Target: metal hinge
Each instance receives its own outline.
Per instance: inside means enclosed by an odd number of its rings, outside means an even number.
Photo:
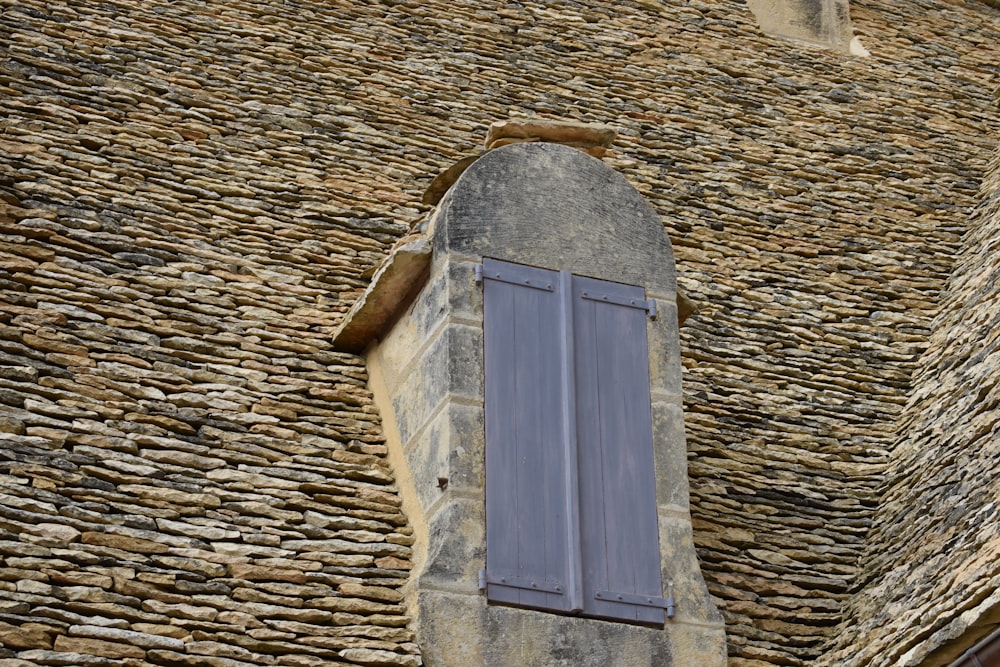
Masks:
[[[484,278],[500,282],[551,292],[555,291],[555,287],[551,279],[524,278],[523,275],[511,270],[507,267],[494,267],[490,269],[488,274],[484,274],[484,269],[482,265],[476,265],[475,274],[477,284],[481,284]]]
[[[654,299],[639,299],[611,294],[601,293],[588,290],[580,292],[581,298],[589,300],[607,303],[645,310],[651,318],[655,319],[657,312],[656,303]]]
[[[488,574],[484,568],[479,571],[479,590],[486,590],[487,584],[501,585],[509,588],[513,588],[543,592],[561,594],[563,593],[563,586],[558,582],[540,579],[505,575],[499,576]]]
[[[673,606],[673,602],[665,598],[654,596],[649,596],[621,593],[617,593],[609,591],[598,591],[594,594],[596,599],[604,601],[625,603],[629,604],[667,609]]]

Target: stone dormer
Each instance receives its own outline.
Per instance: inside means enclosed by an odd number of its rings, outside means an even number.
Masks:
[[[692,540],[681,397],[677,299],[672,250],[659,217],[623,177],[580,148],[538,138],[520,128],[521,137],[490,138],[494,149],[468,165],[440,201],[424,232],[401,242],[336,335],[337,346],[365,352],[376,396],[404,488],[420,554],[411,593],[419,641],[428,665],[724,665],[725,632],[701,576]]]
[[[747,4],[756,17],[762,31],[767,34],[795,41],[863,56],[870,55],[855,35],[849,16],[849,0],[748,0]]]

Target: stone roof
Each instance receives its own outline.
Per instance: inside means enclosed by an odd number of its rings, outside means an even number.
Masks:
[[[921,634],[922,617],[873,614],[885,591],[850,601],[860,563],[873,574],[888,572],[903,598],[926,601],[903,553],[894,566],[879,549],[913,544],[890,524],[917,498],[890,484],[885,511],[876,513],[887,471],[905,470],[912,444],[896,428],[926,419],[933,396],[919,391],[904,414],[915,370],[927,367],[932,327],[996,140],[1000,13],[983,2],[866,0],[850,3],[855,32],[872,55],[861,59],[763,36],[743,2],[449,2],[321,3],[306,0],[143,3],[126,0],[58,4],[23,0],[0,3],[0,291],[0,530],[0,665],[207,665],[416,664],[402,593],[411,545],[359,358],[330,352],[330,334],[387,252],[427,211],[420,197],[435,175],[479,149],[491,121],[536,116],[612,125],[619,135],[607,157],[660,212],[675,248],[680,286],[701,309],[682,329],[692,506],[702,569],[727,620],[732,667],[806,664],[821,655],[845,612],[884,647],[897,630]]]
[[[861,592],[848,607],[831,665],[918,665],[930,657],[937,664],[947,664],[972,645],[953,642],[970,632],[975,640],[997,630],[1000,605],[1000,533],[996,526],[1000,491],[1000,398],[997,368],[997,300],[1000,295],[1000,269],[996,246],[1000,233],[1000,153],[984,185],[984,199],[974,213],[952,277],[943,295],[941,312],[916,375],[914,393],[900,417],[899,440],[893,452],[880,506],[861,562]]]

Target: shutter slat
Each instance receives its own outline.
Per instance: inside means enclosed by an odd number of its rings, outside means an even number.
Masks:
[[[505,370],[510,368],[515,355],[514,318],[514,297],[513,290],[486,282],[484,290],[484,370],[487,381],[485,396],[486,432],[486,506],[488,567],[506,572],[516,572],[518,563],[517,540],[511,537],[516,535],[522,502],[513,491],[517,487],[516,466],[517,454],[514,436],[516,432],[516,411],[511,399],[515,392],[515,375]],[[491,585],[488,589],[489,598],[499,602],[514,603],[520,602],[518,590]],[[508,490],[506,494],[499,491]]]
[[[572,276],[568,271],[562,271],[558,277],[561,295],[561,338],[564,344],[561,350],[562,382],[564,398],[561,407],[563,446],[566,463],[563,473],[565,481],[566,535],[568,556],[567,563],[567,609],[574,613],[583,612],[584,600],[580,522],[579,471],[576,413],[576,382]]]
[[[565,546],[558,554],[565,520],[558,473],[565,466],[561,455],[558,413],[560,378],[558,347],[558,301],[545,291],[515,287],[515,346],[517,357],[515,362],[516,382],[514,399],[518,416],[517,446],[518,450],[517,496],[523,503],[518,530],[519,575],[526,578],[537,577],[559,581],[565,578],[562,572],[555,572],[565,561]],[[522,605],[549,607],[559,603],[545,593],[524,590],[521,595]]]
[[[652,455],[648,365],[645,313],[631,308],[598,305],[596,309],[604,315],[597,319],[599,355],[603,447],[606,453],[604,457],[605,509],[608,543],[609,583],[611,591],[656,596],[662,595],[659,568],[658,529]],[[636,621],[663,622],[663,615],[660,609],[639,606],[633,609]],[[643,290],[635,289],[641,299]]]
[[[606,541],[602,474],[603,452],[600,446],[600,419],[597,390],[598,376],[596,328],[594,321],[596,306],[595,302],[582,302],[574,297],[574,331],[577,414],[577,432],[579,479],[580,519],[584,608],[585,612],[593,612],[595,591],[609,589],[605,547]]]

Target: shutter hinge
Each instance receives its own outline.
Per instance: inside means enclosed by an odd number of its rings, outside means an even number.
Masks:
[[[485,590],[486,584],[490,584],[532,591],[563,594],[563,586],[558,582],[549,580],[505,575],[501,576],[491,575],[487,574],[486,570],[480,570],[480,582],[481,590]]]
[[[487,577],[485,568],[481,568],[478,572],[478,588],[480,592],[485,592],[487,588]]]
[[[503,266],[490,268],[488,276],[484,276],[484,269],[482,265],[477,265],[475,271],[477,285],[487,277],[491,280],[523,287],[527,287],[550,292],[554,292],[555,288],[551,278],[547,275],[540,275],[514,270]],[[553,274],[556,272],[545,270],[539,270],[545,274]],[[533,276],[528,278],[523,277],[526,275]]]
[[[667,609],[671,606],[671,600],[656,596],[637,595],[633,594],[619,593],[608,591],[596,591],[594,597],[600,601],[613,602]]]
[[[655,320],[656,314],[656,305],[655,300],[651,299],[646,300],[625,296],[618,294],[602,292],[598,289],[588,289],[580,292],[580,297],[585,300],[609,303],[644,310]]]

